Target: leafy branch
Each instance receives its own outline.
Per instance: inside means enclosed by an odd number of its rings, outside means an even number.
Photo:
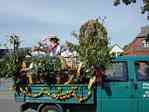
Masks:
[[[149,0],[143,0],[143,6],[141,8],[141,13],[143,14],[147,13],[147,19],[149,19]],[[123,4],[128,5],[136,3],[136,0],[114,0],[113,3],[114,6],[117,6],[123,3]]]

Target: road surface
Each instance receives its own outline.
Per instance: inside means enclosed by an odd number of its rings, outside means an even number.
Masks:
[[[14,99],[15,98],[10,97],[8,98],[7,96],[3,97],[5,96],[0,96],[0,112],[19,112],[19,110],[20,104],[15,102]],[[6,97],[7,97],[7,98],[6,99]]]
[[[19,109],[21,104],[20,103],[16,103],[14,99],[14,92],[11,90],[10,89],[12,86],[12,81],[10,80],[1,80],[0,85],[0,112],[19,112]]]

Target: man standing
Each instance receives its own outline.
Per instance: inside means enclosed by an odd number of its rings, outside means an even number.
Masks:
[[[47,40],[50,42],[50,46],[49,46],[46,48],[35,47],[34,46],[33,51],[41,51],[47,53],[49,53],[51,57],[52,56],[56,56],[60,55],[61,48],[59,43],[59,39],[55,36],[50,36],[52,37]]]

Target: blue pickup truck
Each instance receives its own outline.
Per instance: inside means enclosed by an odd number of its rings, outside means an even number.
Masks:
[[[31,84],[23,89],[22,90],[19,94],[15,93],[15,100],[18,102],[24,102],[24,103],[21,108],[21,111],[25,111],[25,109],[30,108],[33,112],[33,110],[39,112],[114,112],[118,111],[125,112],[148,112],[149,110],[149,56],[120,56],[114,59],[113,58],[112,66],[111,66],[105,70],[105,78],[102,84],[97,84],[92,85],[92,80],[91,80],[90,84],[35,84]]]

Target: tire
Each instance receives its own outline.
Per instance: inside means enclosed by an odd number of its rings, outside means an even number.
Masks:
[[[56,105],[52,105],[48,104],[50,105],[43,105],[39,111],[40,112],[63,112],[62,108],[60,107],[62,106]]]
[[[29,109],[25,111],[23,112],[37,112],[37,111],[33,109]]]
[[[37,107],[38,109],[39,104],[33,103],[25,103],[23,104],[22,104],[20,108],[20,112],[37,112]]]

